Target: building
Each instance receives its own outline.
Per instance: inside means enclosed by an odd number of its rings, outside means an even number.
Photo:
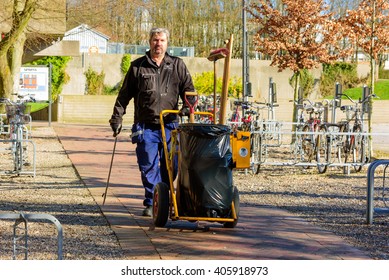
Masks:
[[[88,54],[97,53],[103,54],[107,53],[109,36],[108,36],[93,29],[85,24],[79,26],[72,29],[64,33],[63,41],[79,41],[80,53],[90,53]]]
[[[143,55],[149,50],[149,46],[122,44],[124,43],[108,43],[108,49],[107,53],[114,54],[125,54]],[[194,57],[195,49],[194,47],[175,47],[169,46],[167,50],[167,52],[171,55],[185,57]]]

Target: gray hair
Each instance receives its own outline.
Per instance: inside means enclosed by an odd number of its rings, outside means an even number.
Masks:
[[[149,40],[151,40],[155,34],[163,33],[166,34],[167,40],[168,42],[169,40],[170,34],[168,30],[165,28],[152,28],[149,33]]]

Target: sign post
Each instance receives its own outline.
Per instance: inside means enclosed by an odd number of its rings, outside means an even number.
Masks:
[[[23,96],[28,99],[32,99],[38,102],[48,102],[49,106],[48,110],[49,126],[51,126],[51,102],[52,104],[51,95],[51,64],[48,66],[43,66],[39,65],[35,66],[21,67],[19,78],[19,82],[18,95]]]

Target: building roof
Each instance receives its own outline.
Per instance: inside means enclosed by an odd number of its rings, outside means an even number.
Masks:
[[[90,31],[103,38],[107,40],[107,42],[110,38],[110,37],[90,27],[86,24],[82,24],[78,26],[66,32],[65,31],[64,38],[66,41],[66,37],[69,36],[78,34],[82,33],[86,31]]]
[[[79,41],[65,41],[61,40],[54,43],[50,46],[34,54],[34,56],[80,56],[80,45]]]

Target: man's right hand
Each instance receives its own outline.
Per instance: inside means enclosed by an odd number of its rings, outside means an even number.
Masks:
[[[120,123],[110,123],[111,128],[112,128],[114,138],[115,137],[120,133],[122,128],[122,124]]]

